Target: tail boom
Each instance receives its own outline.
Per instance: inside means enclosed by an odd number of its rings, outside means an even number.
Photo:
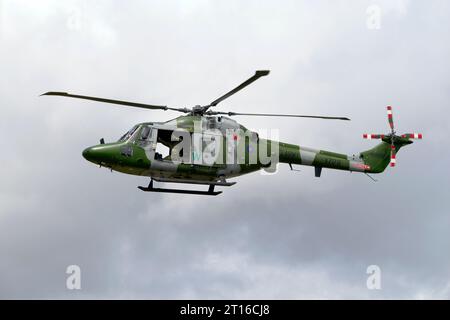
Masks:
[[[319,150],[301,146],[283,143],[279,143],[279,163],[285,163],[310,166],[340,170],[369,173],[382,173],[391,162],[391,150],[390,137],[382,138],[382,142],[371,149],[367,150],[355,155],[349,155],[332,152],[324,150]],[[407,138],[399,137],[394,137],[395,155],[400,148],[414,142]]]
[[[315,149],[284,143],[279,143],[279,162],[284,163],[302,165],[333,169],[360,172],[370,172],[370,165],[366,164],[362,158],[358,156],[350,156],[343,154],[322,150]]]

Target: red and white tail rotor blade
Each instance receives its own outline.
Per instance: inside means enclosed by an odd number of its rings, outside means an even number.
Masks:
[[[388,120],[391,130],[394,131],[394,124],[393,117],[392,108],[391,106],[387,106],[387,112]]]
[[[402,135],[403,138],[416,139],[422,139],[423,137],[424,136],[420,133],[407,133]]]
[[[395,167],[396,163],[396,149],[394,145],[391,145],[391,150],[390,165],[391,167]]]
[[[370,140],[373,139],[381,139],[385,137],[385,135],[383,134],[363,134],[363,138],[366,139]]]

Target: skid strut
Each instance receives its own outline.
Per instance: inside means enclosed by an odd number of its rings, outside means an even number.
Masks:
[[[209,185],[208,191],[191,190],[181,189],[154,188],[153,183],[154,179],[152,178],[149,183],[148,187],[138,186],[139,189],[146,192],[153,192],[172,193],[185,194],[204,195],[208,195],[215,196],[222,193],[222,191],[214,191],[215,185],[222,185],[214,182],[209,183],[207,182],[199,183],[197,182],[193,184],[205,184]],[[181,182],[175,181],[166,181],[168,182],[181,183],[190,183],[185,181]],[[162,181],[166,182],[162,179],[158,179],[157,181]]]

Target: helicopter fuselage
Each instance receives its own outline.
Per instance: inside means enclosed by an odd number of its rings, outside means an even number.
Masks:
[[[262,138],[255,132],[249,130],[235,121],[226,117],[204,116],[182,116],[167,122],[149,122],[136,125],[117,142],[97,145],[86,149],[82,154],[86,159],[101,166],[123,173],[156,178],[175,179],[186,179],[200,181],[216,181],[222,179],[234,177],[263,169],[269,172],[274,172],[278,163],[315,166],[316,170],[316,176],[320,176],[321,169],[326,168],[362,172],[375,172],[364,161],[361,155],[348,156],[343,154],[309,148]],[[162,155],[160,147],[166,148],[167,153]],[[179,145],[185,143],[182,150]]]

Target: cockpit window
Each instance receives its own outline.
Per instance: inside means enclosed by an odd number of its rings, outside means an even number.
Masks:
[[[147,140],[149,136],[150,132],[150,127],[146,126],[142,129],[141,136],[141,140]]]
[[[151,144],[152,136],[152,129],[150,126],[146,125],[142,125],[139,133],[133,135],[133,142],[137,143],[140,147],[145,148]]]
[[[124,142],[126,141],[132,136],[139,126],[137,125],[136,125],[132,128],[119,139],[118,142]]]

